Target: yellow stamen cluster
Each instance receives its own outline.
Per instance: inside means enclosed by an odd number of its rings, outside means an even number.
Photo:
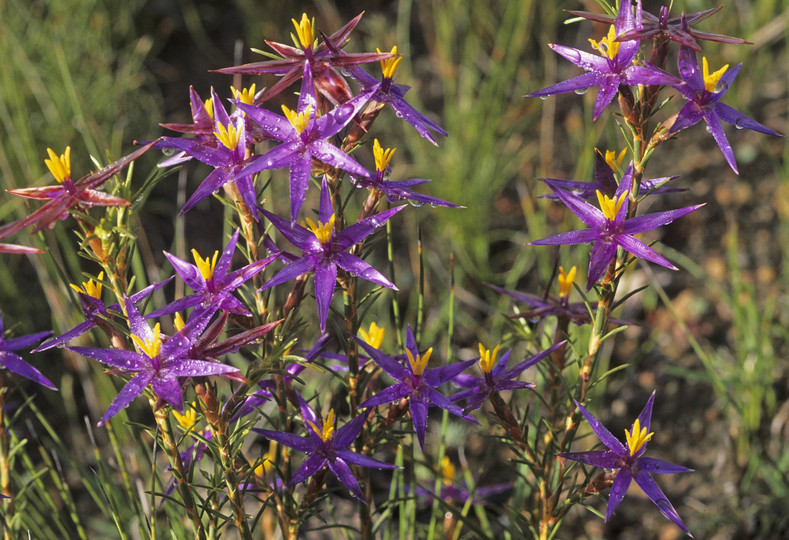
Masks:
[[[454,479],[456,471],[455,467],[452,463],[448,456],[443,456],[441,463],[441,474],[444,485],[451,485]]]
[[[212,277],[219,253],[217,250],[215,252],[210,260],[207,258],[203,259],[195,249],[192,249],[192,253],[197,267],[204,279],[204,280],[209,281]]]
[[[603,195],[598,189],[596,192],[600,207],[606,219],[610,221],[614,221],[622,206],[627,197],[628,193],[626,192],[622,194],[617,198],[610,198],[606,195]]]
[[[616,41],[616,33],[614,25],[611,25],[608,32],[607,36],[603,38],[598,42],[592,39],[588,39],[592,47],[600,52],[602,56],[606,57],[609,59],[614,59],[618,52],[620,43]]]
[[[306,109],[300,113],[298,113],[290,109],[286,106],[282,104],[282,109],[285,116],[293,126],[299,134],[304,133],[308,125],[313,106],[308,105]]]
[[[177,411],[178,410],[173,410],[173,414],[178,423],[186,430],[189,431],[193,429],[196,423],[196,412],[195,408],[197,403],[193,402],[191,407],[185,410],[183,414]]]
[[[577,270],[576,266],[572,267],[569,272],[565,272],[564,268],[560,266],[559,271],[558,281],[561,298],[567,298],[571,293]]]
[[[380,61],[384,78],[392,79],[402,59],[402,56],[394,56]],[[390,52],[396,55],[397,53],[397,46],[394,46]],[[378,53],[383,52],[379,49],[376,49]]]
[[[218,123],[218,130],[213,133],[221,143],[227,148],[232,151],[236,150],[239,144],[241,135],[241,129],[236,129],[235,125],[231,122],[226,126]]]
[[[709,66],[706,57],[702,57],[702,63],[703,77],[705,90],[709,92],[715,92],[721,77],[725,74],[729,67],[729,63],[718,70],[712,73],[709,72]]]
[[[374,139],[373,151],[376,169],[378,171],[383,172],[388,165],[396,149],[397,148],[388,148],[384,149],[379,143],[378,139]]]
[[[90,279],[86,282],[82,282],[82,288],[74,284],[70,284],[73,289],[78,292],[84,293],[94,298],[99,299],[101,298],[102,288],[103,272],[102,270],[97,277],[96,281]]]
[[[323,423],[322,428],[319,429],[314,423],[308,420],[307,422],[319,436],[324,442],[331,440],[334,432],[334,426],[335,418],[333,409],[330,410],[326,419]]]
[[[155,358],[159,355],[161,348],[160,323],[156,323],[153,329],[153,337],[149,340],[144,340],[138,336],[133,334],[131,336],[134,343],[141,352],[147,355],[151,359]]]
[[[58,156],[51,148],[46,148],[50,159],[45,159],[44,162],[58,183],[62,183],[65,179],[71,179],[70,158],[70,146],[67,146],[63,155]]]
[[[272,470],[275,462],[278,443],[272,440],[270,442],[269,448],[263,460],[254,470],[255,474],[260,477],[264,477],[268,472]]]
[[[647,427],[641,427],[639,419],[636,419],[632,427],[632,431],[625,430],[627,444],[631,456],[633,456],[650,440],[653,435],[653,432],[648,433]]]
[[[176,312],[174,318],[174,326],[176,330],[176,331],[180,331],[184,328],[186,323],[180,313],[181,312]]]
[[[314,34],[313,30],[314,26],[314,19],[310,20],[304,12],[301,19],[298,23],[295,19],[291,19],[295,28],[298,39],[298,41],[303,49],[313,46]]]
[[[333,213],[328,222],[324,224],[319,221],[317,223],[313,222],[310,218],[306,218],[306,225],[313,233],[321,244],[326,244],[330,242],[334,232],[335,216]]]
[[[213,118],[213,99],[214,98],[210,97],[204,101],[204,108],[207,113],[212,120]]]
[[[627,152],[627,148],[624,148],[617,156],[614,151],[606,150],[605,155],[605,161],[612,170],[616,172],[621,172],[621,165]]]
[[[413,374],[417,376],[421,376],[424,372],[425,369],[433,350],[431,346],[423,355],[417,354],[416,358],[415,360],[410,350],[406,349],[407,358],[412,369]]]
[[[248,105],[253,105],[255,93],[256,86],[254,83],[247,89],[242,88],[240,91],[231,86],[231,91],[234,97],[238,100]]]
[[[377,349],[381,347],[385,333],[385,327],[379,327],[374,321],[370,323],[368,332],[361,328],[359,330],[359,334],[364,341],[372,347]]]
[[[483,344],[479,342],[479,350],[480,354],[479,365],[483,373],[487,374],[491,372],[496,362],[497,354],[499,350],[499,345],[496,345],[494,349],[490,350],[485,348]]]

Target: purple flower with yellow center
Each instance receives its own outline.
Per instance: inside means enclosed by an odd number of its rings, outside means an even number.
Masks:
[[[50,331],[39,332],[33,334],[6,339],[2,314],[0,314],[0,365],[12,372],[22,376],[53,390],[57,390],[53,383],[46,378],[40,371],[29,364],[18,355],[14,351],[28,347],[53,333]]]
[[[781,136],[781,134],[768,128],[729,106],[719,101],[726,93],[736,77],[742,65],[740,64],[731,69],[726,65],[711,73],[706,57],[702,57],[702,65],[700,70],[695,51],[687,47],[682,47],[679,54],[678,64],[683,83],[674,86],[688,101],[680,110],[669,132],[676,133],[699,122],[703,119],[706,123],[709,132],[715,140],[731,168],[738,173],[733,151],[724,133],[721,120],[733,125],[740,129],[744,128],[774,136]]]
[[[599,41],[589,40],[593,48],[600,54],[599,56],[573,48],[554,44],[548,45],[557,53],[587,71],[583,74],[530,94],[525,97],[543,97],[573,91],[581,92],[593,86],[600,86],[593,109],[593,119],[597,120],[605,108],[614,98],[618,92],[620,85],[673,85],[679,82],[675,77],[649,64],[635,65],[634,61],[639,50],[639,42],[635,40],[621,42],[616,39],[625,33],[641,28],[640,10],[638,19],[634,19],[631,3],[627,0],[621,2],[617,17],[605,37]]]
[[[569,300],[578,267],[574,266],[567,272],[560,265],[557,279],[560,293],[558,298],[547,293],[543,295],[538,295],[509,290],[493,285],[487,285],[497,292],[505,294],[528,305],[530,309],[522,311],[510,317],[515,318],[525,318],[531,321],[538,321],[549,316],[563,317],[577,325],[592,324],[592,317],[586,304],[582,302],[571,303]],[[609,322],[620,325],[629,325],[633,323],[621,319],[611,318]]]
[[[356,340],[375,362],[381,368],[398,383],[382,390],[359,405],[360,409],[371,407],[396,401],[407,398],[414,428],[421,449],[423,449],[427,427],[428,406],[437,406],[457,416],[476,423],[474,419],[465,415],[460,407],[452,403],[451,399],[438,391],[437,387],[454,379],[464,370],[474,364],[478,360],[474,359],[436,368],[426,369],[433,350],[429,348],[423,353],[419,352],[410,324],[407,329],[405,355],[407,359],[406,365],[370,345],[365,341],[355,337]]]
[[[273,256],[252,263],[233,272],[229,272],[239,233],[236,229],[220,257],[217,250],[212,257],[201,257],[196,250],[192,249],[195,265],[164,251],[165,257],[170,261],[176,272],[195,292],[149,314],[146,318],[154,318],[195,307],[190,317],[211,316],[216,310],[227,310],[236,315],[251,316],[249,310],[231,293],[260,272],[277,257]]]
[[[313,158],[317,160],[356,175],[366,176],[368,172],[354,159],[329,142],[328,139],[340,132],[356,115],[369,98],[369,92],[363,93],[336,107],[331,111],[318,117],[317,103],[309,65],[306,64],[297,109],[293,111],[283,104],[284,116],[240,102],[236,105],[259,125],[265,134],[283,143],[264,154],[252,157],[248,165],[238,175],[251,175],[263,170],[289,167],[290,174],[291,221],[295,221],[304,199],[311,175]]]
[[[688,472],[694,470],[657,459],[643,456],[647,443],[654,434],[649,431],[655,393],[653,392],[642,411],[629,430],[625,430],[626,445],[621,442],[579,403],[575,403],[594,432],[608,449],[604,451],[595,451],[560,453],[557,456],[601,468],[617,471],[609,497],[605,519],[608,520],[624,497],[633,479],[665,516],[681,528],[688,536],[692,536],[672,505],[649,474],[666,474]]]
[[[35,211],[21,219],[0,227],[0,239],[7,237],[35,223],[34,233],[50,227],[58,220],[66,219],[71,208],[89,208],[95,206],[128,206],[129,202],[121,198],[95,189],[150,149],[155,143],[151,143],[99,170],[74,181],[71,176],[70,147],[66,147],[65,153],[58,156],[52,149],[48,148],[49,159],[45,159],[45,163],[59,185],[51,186],[23,188],[7,190],[12,194],[31,199],[49,201]]]
[[[314,223],[310,218],[306,218],[306,226],[294,224],[265,210],[260,210],[288,241],[303,251],[302,257],[289,264],[262,286],[260,290],[264,290],[288,281],[313,270],[315,274],[315,294],[320,322],[320,330],[324,333],[330,304],[336,282],[338,267],[351,274],[385,287],[397,290],[394,284],[362,259],[348,252],[348,249],[364,240],[378,228],[382,226],[395,214],[405,207],[400,206],[371,216],[356,223],[339,232],[335,232],[335,219],[327,181],[324,176],[322,186],[318,217],[318,222]]]
[[[411,87],[406,85],[393,84],[393,78],[402,59],[397,53],[397,47],[393,46],[391,53],[392,57],[380,60],[382,71],[382,77],[380,81],[367,73],[361,67],[353,66],[348,68],[349,73],[356,79],[364,92],[372,91],[370,100],[380,103],[387,104],[392,107],[396,114],[414,127],[420,135],[435,145],[437,144],[430,130],[447,137],[448,133],[441,126],[417,110],[406,101],[404,97]]]
[[[595,199],[598,190],[604,195],[612,196],[616,191],[618,184],[615,177],[624,173],[622,166],[627,149],[623,149],[618,155],[614,152],[608,150],[604,153],[595,148],[595,170],[593,174],[595,180],[591,182],[577,181],[549,178],[538,178],[542,181],[550,181],[554,186],[573,191],[580,197],[584,199]],[[642,179],[639,188],[639,196],[643,197],[650,194],[661,194],[684,191],[685,188],[665,187],[666,183],[679,177],[671,176],[652,179]],[[559,198],[554,194],[550,194],[542,197],[553,199]]]
[[[482,377],[460,374],[453,379],[453,383],[466,389],[451,397],[452,401],[466,400],[466,404],[463,410],[464,414],[481,407],[491,394],[495,392],[528,388],[534,388],[534,384],[516,380],[523,371],[535,365],[541,360],[563,345],[565,340],[517,364],[506,370],[511,351],[506,351],[498,359],[499,344],[492,349],[485,348],[483,344],[479,343],[480,358],[475,359],[483,375]]]
[[[193,208],[196,204],[221,188],[225,183],[235,182],[246,206],[252,211],[253,215],[257,220],[257,213],[253,210],[257,208],[256,191],[251,173],[242,173],[242,170],[252,161],[246,157],[246,147],[255,141],[249,136],[246,126],[246,121],[242,113],[229,115],[213,90],[210,104],[212,108],[213,132],[209,135],[204,134],[195,138],[164,137],[156,144],[158,148],[166,148],[179,150],[214,168],[212,172],[203,180],[198,188],[184,205],[180,212],[182,214]]]
[[[86,320],[65,333],[44,342],[31,352],[43,351],[63,344],[82,335],[92,329],[98,326],[108,329],[108,334],[112,332],[106,319],[110,319],[121,312],[120,303],[115,303],[107,307],[101,299],[103,287],[103,270],[95,279],[90,278],[80,286],[70,284],[77,294]],[[173,278],[168,278],[160,282],[154,283],[129,297],[132,302],[137,305],[155,291],[167,284]]]
[[[132,338],[137,351],[128,350],[76,347],[68,347],[68,349],[81,355],[95,359],[102,363],[116,368],[112,373],[134,374],[126,384],[97,424],[102,425],[124,408],[150,384],[155,395],[178,411],[184,412],[183,399],[179,378],[227,374],[238,372],[237,368],[228,365],[188,357],[193,342],[189,337],[192,331],[188,324],[174,335],[165,339],[161,336],[159,322],[151,330],[129,297],[124,299]]]
[[[315,412],[298,393],[301,413],[307,428],[308,436],[302,437],[291,433],[253,428],[253,430],[267,438],[304,453],[309,456],[292,477],[288,486],[299,484],[326,467],[349,489],[352,495],[361,501],[365,500],[361,489],[348,464],[379,469],[394,469],[399,467],[348,450],[363,428],[368,415],[360,414],[335,431],[335,418],[333,409],[329,411],[326,419],[322,422]]]
[[[283,58],[259,62],[215,70],[220,73],[231,74],[268,74],[281,75],[281,79],[262,94],[260,101],[268,100],[281,92],[303,76],[306,67],[310,72],[310,78],[316,80],[316,85],[324,96],[333,103],[337,104],[350,98],[351,92],[346,82],[336,71],[336,67],[344,68],[353,65],[381,60],[391,55],[383,53],[346,53],[338,54],[327,45],[343,47],[349,40],[349,36],[362,18],[363,13],[359,14],[340,29],[328,37],[324,36],[324,43],[316,44],[314,19],[308,18],[305,12],[299,21],[291,19],[297,35],[291,34],[295,47],[267,40],[266,44]]]
[[[462,207],[437,198],[415,192],[411,187],[427,183],[429,179],[413,179],[394,181],[386,179],[391,171],[389,164],[397,148],[383,148],[377,139],[374,139],[373,150],[376,170],[374,174],[369,174],[365,176],[355,176],[351,177],[357,187],[377,190],[384,194],[390,203],[406,200],[414,201],[422,204],[426,203],[431,205],[458,208]]]
[[[600,208],[596,208],[575,194],[567,192],[547,181],[546,183],[569,209],[590,228],[556,235],[529,243],[528,245],[572,245],[593,242],[588,273],[587,291],[600,279],[619,247],[638,257],[670,269],[677,270],[670,262],[634,236],[667,224],[699,208],[704,205],[696,205],[669,211],[642,215],[627,219],[630,192],[633,178],[633,167],[632,162],[628,167],[613,197],[602,194],[598,189],[597,196]]]

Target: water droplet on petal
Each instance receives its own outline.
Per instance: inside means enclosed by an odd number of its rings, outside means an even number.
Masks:
[[[705,128],[707,132],[708,133],[712,133],[712,131],[710,127],[711,126],[706,126],[706,128]]]
[[[549,96],[543,95],[538,97],[542,100],[545,101],[547,100]]]
[[[163,150],[162,148],[162,153],[164,156],[169,157],[175,154],[175,149],[171,148],[164,148]]]
[[[586,88],[580,88],[573,91],[578,95],[582,95],[588,92],[589,88],[588,87]]]
[[[421,201],[417,201],[409,199],[408,201],[412,207],[421,207],[425,204]]]
[[[347,122],[353,114],[354,110],[354,106],[346,103],[338,107],[335,114],[335,120],[341,124]]]
[[[738,117],[735,123],[735,126],[737,130],[743,129],[743,119],[739,118]]]
[[[403,117],[402,113],[398,111],[395,111],[395,113],[396,117],[402,119]]]

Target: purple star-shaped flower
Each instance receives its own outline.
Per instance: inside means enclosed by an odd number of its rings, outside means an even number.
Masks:
[[[203,180],[198,188],[184,205],[180,212],[182,214],[193,208],[196,204],[221,188],[226,183],[235,181],[244,202],[250,210],[257,208],[257,196],[251,173],[241,172],[252,161],[246,157],[247,146],[255,142],[255,139],[249,136],[245,119],[242,114],[229,115],[216,94],[212,90],[213,122],[213,131],[211,136],[203,134],[195,138],[164,137],[155,145],[159,148],[166,148],[180,150],[215,169]],[[257,220],[257,215],[253,210],[253,215]]]
[[[358,162],[328,141],[348,124],[365,104],[371,92],[367,91],[336,107],[332,111],[317,117],[317,101],[308,62],[304,69],[304,73],[297,110],[293,111],[283,106],[284,117],[263,109],[237,102],[237,106],[259,125],[266,135],[283,143],[264,154],[252,157],[248,165],[237,175],[248,176],[267,169],[290,168],[291,221],[295,221],[303,202],[310,179],[313,159],[358,175],[367,176],[367,171]]]
[[[465,415],[470,411],[480,408],[486,399],[494,392],[527,388],[533,388],[534,384],[516,380],[521,373],[541,360],[563,345],[565,341],[561,342],[517,364],[510,369],[506,369],[511,351],[507,351],[497,359],[498,345],[492,350],[485,349],[480,343],[480,357],[476,359],[483,374],[482,377],[460,374],[453,379],[453,383],[466,389],[452,396],[450,400],[455,401],[467,400],[463,411]]]
[[[292,223],[265,210],[260,210],[278,230],[284,236],[295,246],[303,250],[303,256],[284,268],[259,289],[264,290],[288,281],[311,271],[315,271],[315,293],[320,323],[321,332],[325,331],[327,317],[336,282],[338,266],[351,274],[385,287],[397,290],[394,284],[363,260],[347,251],[352,246],[362,241],[376,229],[382,226],[395,214],[405,207],[400,206],[374,215],[362,220],[338,233],[334,232],[334,222],[335,218],[327,182],[325,176],[322,185],[317,225],[307,218],[309,228]]]
[[[598,192],[598,197],[602,209],[596,208],[577,195],[567,192],[547,181],[546,183],[569,209],[590,228],[556,235],[529,243],[528,245],[570,245],[593,242],[588,274],[587,291],[600,279],[619,246],[638,257],[670,269],[677,269],[670,262],[634,236],[667,224],[699,208],[704,205],[696,205],[669,211],[642,215],[627,219],[629,196],[633,178],[633,167],[632,162],[628,167],[612,199]]]
[[[361,501],[366,502],[361,489],[348,464],[379,469],[394,469],[398,467],[352,451],[348,448],[358,436],[364,426],[367,414],[360,414],[335,431],[333,410],[330,411],[326,420],[322,422],[315,412],[298,393],[301,413],[307,427],[308,437],[301,437],[291,433],[254,428],[252,430],[267,438],[304,453],[309,456],[292,477],[288,486],[299,484],[325,467],[329,468],[335,475],[350,491],[352,495]]]
[[[382,77],[380,81],[367,73],[360,66],[349,66],[348,71],[357,81],[363,91],[373,91],[369,100],[390,105],[397,115],[415,128],[419,134],[436,146],[437,144],[430,130],[442,135],[447,137],[448,133],[442,127],[425,115],[418,111],[403,98],[411,87],[406,85],[393,84],[393,78],[402,57],[394,56],[392,58],[381,60],[382,72]],[[396,45],[391,51],[393,55],[397,53]]]
[[[33,352],[43,351],[63,344],[82,335],[95,327],[106,324],[106,320],[121,312],[120,303],[115,303],[107,307],[101,300],[101,273],[97,282],[90,280],[84,283],[82,288],[74,287],[77,291],[78,297],[86,320],[59,336],[46,341],[36,348]],[[155,291],[167,284],[173,278],[168,278],[160,282],[154,283],[129,297],[132,302],[137,305]]]
[[[57,390],[53,383],[46,378],[41,372],[27,363],[17,354],[14,351],[28,347],[52,333],[51,331],[46,331],[8,339],[5,338],[5,329],[1,313],[0,315],[0,364],[12,372],[22,376],[53,390]]]
[[[622,1],[617,17],[607,36],[599,41],[589,40],[601,56],[565,46],[552,44],[548,45],[560,55],[587,71],[586,73],[530,94],[525,97],[539,97],[574,91],[582,91],[594,86],[600,86],[595,102],[593,112],[593,120],[597,120],[605,108],[614,98],[618,92],[620,85],[672,85],[679,82],[675,77],[649,64],[641,66],[633,63],[639,49],[639,42],[635,40],[623,42],[617,41],[617,37],[627,32],[641,28],[640,10],[636,21],[633,15],[632,7],[629,1]]]
[[[219,375],[239,372],[237,368],[228,365],[187,357],[193,342],[188,337],[191,331],[189,324],[172,336],[163,340],[159,332],[159,324],[152,330],[139,313],[131,299],[124,298],[132,339],[139,351],[80,347],[68,347],[69,350],[117,368],[116,373],[134,374],[115,399],[97,424],[101,426],[126,406],[150,384],[155,395],[180,412],[183,412],[183,399],[179,377]]]
[[[277,257],[271,256],[229,273],[229,271],[240,231],[236,229],[220,257],[217,251],[212,258],[203,258],[193,249],[193,255],[197,264],[191,264],[164,251],[165,256],[171,263],[176,272],[195,292],[149,314],[145,318],[150,319],[195,307],[190,317],[209,316],[218,310],[226,310],[238,315],[251,316],[249,310],[237,299],[231,293],[260,272]]]
[[[315,46],[315,30],[310,19],[304,13],[300,21],[292,20],[298,35],[297,47],[267,40],[266,44],[283,58],[259,62],[215,70],[219,73],[232,74],[270,74],[281,75],[281,79],[262,94],[260,101],[268,100],[281,92],[301,77],[307,67],[310,72],[310,79],[314,78],[321,93],[333,103],[337,104],[337,96],[350,97],[350,89],[344,79],[337,74],[336,68],[385,59],[391,55],[384,53],[349,53],[337,54],[333,48],[338,44],[343,47],[349,40],[350,36],[364,14],[360,13],[340,29],[330,36],[322,35],[324,42]]]
[[[358,338],[354,338],[378,365],[398,383],[382,390],[359,405],[360,409],[371,407],[407,398],[414,428],[421,449],[423,449],[427,426],[427,413],[429,405],[440,407],[457,416],[476,423],[474,419],[465,415],[462,410],[447,397],[435,389],[441,385],[453,379],[464,370],[474,364],[478,360],[474,359],[436,368],[426,369],[427,363],[432,353],[432,347],[423,353],[419,353],[413,333],[409,324],[406,336],[406,349],[407,365],[384,353]]]
[[[741,63],[729,70],[727,66],[711,74],[705,57],[703,60],[703,67],[699,67],[695,51],[687,47],[681,47],[677,64],[684,83],[674,86],[688,101],[680,110],[669,132],[674,133],[691,126],[704,119],[710,132],[718,145],[731,168],[738,173],[733,151],[725,135],[721,122],[722,120],[739,128],[744,128],[774,136],[781,136],[781,134],[768,128],[729,106],[719,101],[726,93],[736,77],[742,65]]]
[[[691,469],[653,458],[643,457],[647,443],[652,436],[650,429],[651,417],[655,393],[653,392],[631,429],[626,431],[627,446],[623,444],[590,413],[580,403],[576,404],[594,432],[608,449],[604,451],[595,451],[564,453],[557,454],[559,457],[606,469],[618,470],[612,485],[607,507],[606,516],[607,521],[624,497],[630,484],[634,480],[665,516],[681,528],[688,536],[692,536],[672,505],[655,482],[649,473],[666,474],[694,471]]]

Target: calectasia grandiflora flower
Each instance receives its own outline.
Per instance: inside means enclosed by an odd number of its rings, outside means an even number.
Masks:
[[[527,95],[526,97],[543,97],[573,91],[582,92],[596,85],[599,89],[593,109],[593,119],[597,120],[605,108],[617,95],[620,85],[634,86],[639,85],[670,85],[679,82],[675,77],[649,64],[638,65],[634,62],[639,49],[639,40],[621,42],[616,39],[621,35],[641,27],[640,16],[637,21],[633,16],[632,4],[628,1],[621,1],[617,17],[606,35],[598,41],[590,40],[592,47],[599,55],[573,48],[554,44],[549,45],[554,51],[585,70],[583,74]]]
[[[606,514],[607,521],[624,497],[630,484],[634,480],[667,518],[676,524],[688,535],[692,536],[672,505],[652,478],[651,474],[667,474],[694,471],[685,467],[654,458],[644,457],[647,443],[651,438],[650,425],[655,393],[653,392],[642,411],[629,430],[626,430],[626,445],[617,439],[607,428],[579,403],[575,403],[594,432],[609,450],[563,453],[556,454],[561,458],[568,459],[605,469],[617,471],[609,497]]]
[[[291,433],[253,428],[254,431],[267,438],[309,455],[289,481],[290,486],[303,482],[327,466],[343,484],[348,488],[352,495],[363,502],[365,501],[362,491],[349,466],[353,465],[381,469],[393,469],[398,467],[352,451],[347,449],[359,435],[364,426],[367,414],[359,414],[336,430],[334,410],[330,410],[325,420],[319,419],[316,413],[298,393],[300,411],[306,425],[308,436],[302,437]]]
[[[649,214],[628,218],[629,196],[633,179],[633,167],[631,163],[627,169],[613,197],[597,192],[600,208],[595,207],[578,196],[553,185],[549,180],[545,182],[570,210],[590,228],[558,234],[550,237],[532,242],[528,245],[570,245],[588,243],[594,243],[591,253],[587,284],[587,291],[601,278],[606,268],[616,254],[617,247],[621,247],[637,257],[674,270],[676,267],[650,247],[633,235],[658,228],[703,206],[696,205],[669,211]]]
[[[67,347],[72,351],[116,368],[115,373],[128,374],[132,376],[97,424],[102,425],[128,405],[150,384],[156,397],[169,404],[179,412],[183,412],[183,397],[179,378],[228,374],[238,372],[237,368],[225,364],[188,357],[193,343],[190,326],[185,326],[171,337],[163,337],[160,333],[158,324],[152,329],[139,313],[133,301],[126,297],[124,301],[128,317],[131,334],[136,350],[109,349],[80,347]]]

